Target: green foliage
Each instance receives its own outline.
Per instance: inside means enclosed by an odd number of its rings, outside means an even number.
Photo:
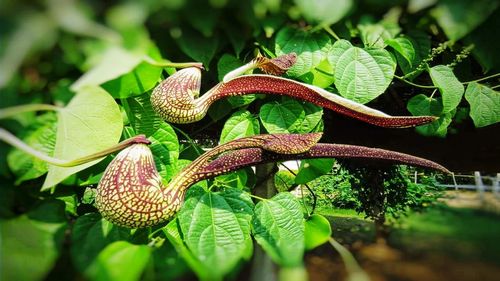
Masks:
[[[98,87],[89,86],[81,89],[65,108],[58,110],[58,124],[53,156],[60,159],[70,160],[89,155],[110,147],[118,142],[122,131],[123,125],[122,118],[118,106],[113,98],[105,91]],[[96,160],[79,166],[66,168],[49,165],[47,176],[41,190],[51,188],[73,174],[95,164],[101,160]]]
[[[230,272],[240,259],[245,257],[249,247],[251,247],[250,226],[250,221],[252,217],[253,203],[248,195],[238,190],[229,189],[221,193],[207,192],[200,188],[194,188],[190,189],[183,207],[178,216],[180,228],[182,232],[184,242],[193,255],[204,267],[214,279],[222,279],[223,276]]]
[[[340,95],[360,103],[366,103],[372,100],[384,92],[392,80],[396,68],[396,64],[395,60],[387,50],[378,48],[361,48],[353,46],[348,40],[339,40],[334,43],[328,60],[335,70],[335,85],[339,91]]]
[[[306,250],[312,249],[327,242],[332,234],[332,230],[329,222],[323,215],[314,214],[309,217],[305,222],[305,246]]]
[[[261,201],[255,205],[255,213],[252,223],[252,229],[255,239],[263,248],[273,261],[282,266],[289,267],[295,267],[302,264],[302,258],[304,251],[304,224],[300,204],[294,196],[287,192],[282,192],[270,199]]]
[[[225,74],[249,61],[258,53],[273,57],[293,52],[297,53],[297,62],[283,77],[299,80],[362,103],[376,101],[375,107],[388,108],[388,91],[413,115],[435,115],[439,120],[416,129],[422,135],[445,137],[451,132],[460,132],[459,122],[480,128],[500,123],[500,97],[495,73],[500,70],[499,40],[492,40],[493,27],[498,26],[500,15],[497,1],[368,1],[250,1],[243,4],[235,0],[191,1],[113,1],[106,3],[50,0],[37,3],[35,7],[26,1],[9,1],[1,4],[0,76],[1,108],[14,105],[48,103],[59,107],[56,113],[20,113],[10,120],[1,120],[0,126],[13,132],[30,146],[48,155],[68,160],[88,155],[109,147],[128,137],[144,133],[150,140],[156,166],[164,182],[168,181],[200,153],[206,143],[224,142],[261,133],[298,133],[317,132],[332,126],[322,120],[323,108],[285,97],[279,98],[253,94],[219,100],[210,108],[209,116],[199,123],[173,127],[154,114],[150,101],[151,90],[164,78],[175,71],[168,63],[192,60],[204,63],[202,89],[206,90],[222,80]],[[251,257],[254,239],[277,264],[294,270],[303,265],[304,252],[326,241],[332,232],[322,216],[312,215],[305,221],[301,203],[287,191],[300,184],[308,184],[318,197],[318,208],[347,208],[359,210],[373,218],[382,213],[398,217],[409,208],[417,210],[434,203],[441,194],[432,177],[425,178],[425,184],[410,184],[404,167],[372,171],[355,166],[351,172],[331,160],[302,160],[296,176],[281,170],[276,180],[280,193],[272,198],[250,200],[257,179],[252,169],[247,169],[202,182],[192,188],[180,213],[170,223],[152,228],[131,230],[116,226],[101,218],[92,205],[96,185],[112,156],[71,168],[56,167],[0,144],[0,159],[0,280],[46,280],[63,273],[90,280],[172,280],[184,278],[192,272],[201,280],[234,279]],[[309,206],[313,199],[309,196],[305,200]],[[471,117],[463,120],[464,112]]]

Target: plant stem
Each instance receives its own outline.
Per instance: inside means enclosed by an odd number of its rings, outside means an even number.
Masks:
[[[261,201],[267,201],[268,199],[260,197],[256,195],[250,194],[249,192],[249,196],[253,198],[257,199]]]
[[[62,109],[62,107],[54,106],[56,105],[44,104],[25,104],[27,105],[22,105],[4,108],[0,110],[0,119],[8,118],[12,116],[14,116],[21,113],[35,111],[58,111]]]
[[[342,39],[332,30],[330,26],[324,26],[324,28],[323,26],[324,30],[337,40],[338,40]]]
[[[202,150],[201,152],[198,146],[197,146],[192,138],[184,132],[178,128],[172,125],[170,126],[173,128],[185,137],[191,145],[196,151],[198,154],[199,155],[200,155],[204,153]]]
[[[499,88],[500,88],[500,85],[497,85],[490,87],[492,90]]]
[[[4,129],[0,127],[0,139],[9,144],[25,152],[26,153],[46,162],[53,165],[63,167],[71,167],[80,165],[106,156],[117,151],[121,150],[126,147],[132,144],[137,143],[150,143],[143,135],[139,135],[121,142],[114,146],[93,154],[72,160],[64,160],[52,157],[45,154],[39,151],[34,149],[12,134]]]
[[[435,89],[437,88],[436,86],[424,85],[417,84],[410,81],[400,76],[394,75],[394,77],[410,85],[421,88]]]
[[[177,63],[164,60],[160,61],[157,61],[152,58],[148,56],[144,56],[144,61],[154,66],[165,67],[182,68],[195,67],[199,68],[203,68],[203,67],[202,63],[197,62],[193,62]]]
[[[329,242],[333,247],[340,255],[345,265],[347,271],[350,276],[349,280],[359,280],[357,281],[366,280],[366,281],[370,280],[369,276],[366,273],[359,265],[351,253],[343,246],[330,236]]]
[[[429,98],[430,99],[432,99],[435,94],[437,91],[437,89],[434,89],[434,90]]]
[[[475,80],[464,82],[463,83],[463,84],[467,84],[475,82],[478,82],[486,80],[500,76],[500,73],[495,73],[497,74],[492,74],[492,75],[480,78]]]

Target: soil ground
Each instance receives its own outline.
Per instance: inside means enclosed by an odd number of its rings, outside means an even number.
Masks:
[[[425,280],[492,281],[500,280],[500,199],[489,192],[481,199],[476,192],[449,191],[441,203],[421,213],[414,213],[403,219],[397,225],[392,227],[388,239],[384,241],[374,242],[373,223],[358,216],[341,214],[328,216],[333,228],[333,237],[348,248],[373,281],[392,280]],[[306,254],[306,265],[311,281],[336,280],[347,280],[347,273],[340,257],[328,243]]]

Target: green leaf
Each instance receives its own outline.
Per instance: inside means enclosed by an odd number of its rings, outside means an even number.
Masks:
[[[218,81],[222,81],[225,75],[231,71],[243,65],[243,62],[241,61],[237,58],[233,56],[228,54],[224,54],[220,59],[218,62],[217,66],[218,74]]]
[[[323,111],[322,107],[316,105],[308,102],[305,102],[301,104],[305,112],[305,116],[301,122],[297,124],[296,129],[293,133],[307,133],[315,131],[322,120]]]
[[[327,242],[332,234],[331,226],[328,220],[322,215],[314,214],[309,217],[305,222],[305,249],[310,250],[315,248]]]
[[[130,72],[140,64],[142,60],[142,54],[138,53],[134,53],[119,47],[110,47],[102,55],[100,60],[97,64],[78,79],[71,87],[72,91],[77,91],[86,86],[92,85],[96,86],[117,78]]]
[[[21,11],[17,11],[15,16],[18,20],[19,25],[6,36],[4,32],[2,38],[4,42],[8,42],[8,44],[2,43],[2,50],[0,58],[0,83],[0,89],[6,87],[13,77],[17,74],[19,69],[26,57],[33,53],[38,52],[52,46],[57,40],[57,28],[50,16],[43,12],[37,13],[22,14]]]
[[[310,84],[317,86],[321,88],[325,88],[331,85],[334,81],[334,71],[328,60],[329,59],[324,59],[318,66],[314,68],[309,72],[299,77],[303,81]]]
[[[306,20],[312,23],[318,23],[324,26],[328,26],[337,22],[343,18],[351,9],[353,5],[353,0],[326,0],[328,1],[320,0],[295,0],[295,3]]]
[[[453,112],[449,112],[443,113],[443,107],[441,99],[430,98],[422,94],[419,94],[410,99],[407,105],[407,109],[415,116],[432,115],[441,117],[438,120],[426,125],[419,126],[415,129],[421,134],[427,136],[432,136],[445,137],[447,133],[448,126],[450,125],[453,116]]]
[[[260,133],[260,126],[257,118],[248,111],[243,110],[234,113],[226,122],[222,130],[219,142],[222,144],[227,142],[238,138],[250,136],[255,135]]]
[[[175,38],[176,43],[177,43],[182,51],[190,57],[196,61],[203,63],[204,67],[208,70],[211,61],[217,49],[219,44],[218,37],[216,36],[205,37],[198,33],[194,32],[190,32],[187,30],[183,30],[182,36]]]
[[[364,49],[353,46],[349,41],[343,40],[337,40],[334,44],[329,56],[329,61],[335,72],[335,85],[339,91],[340,95],[357,102],[362,103],[366,103],[374,99],[386,90],[393,78],[396,66],[396,62],[389,52],[384,49]]]
[[[300,102],[292,99],[285,99],[280,102],[272,102],[264,104],[261,108],[259,114],[260,119],[262,123],[266,129],[269,133],[291,133],[297,131],[297,126],[302,123],[305,117],[305,112]]]
[[[58,200],[44,201],[38,208],[31,211],[29,213],[10,220],[0,220],[0,235],[1,239],[0,248],[0,280],[44,280],[46,276],[54,266],[60,253],[64,239],[64,232],[67,226],[66,219],[64,215],[64,204]]]
[[[50,156],[53,152],[56,138],[56,129],[57,125],[56,120],[56,115],[52,113],[48,113],[37,117],[34,122],[24,131],[22,140],[31,147]],[[8,165],[11,170],[17,177],[15,184],[18,185],[24,181],[37,178],[45,174],[48,170],[47,163],[24,152],[13,148],[7,156]]]
[[[408,38],[404,37],[398,37],[393,39],[389,39],[385,41],[386,44],[391,47],[403,57],[405,58],[408,63],[410,67],[414,67],[413,63],[415,59],[416,54],[415,53],[415,49],[413,46],[413,44]]]
[[[326,57],[327,52],[331,47],[330,39],[325,33],[312,33],[289,27],[285,27],[279,31],[276,37],[276,42],[275,49],[278,56],[294,52],[297,54],[297,60],[293,67],[288,70],[287,74],[293,77],[299,77],[309,72],[320,64]]]
[[[115,241],[124,240],[130,238],[130,230],[128,229],[112,225],[111,223],[101,218],[100,214],[96,213],[88,213],[78,218],[73,226],[71,240],[72,241],[70,250],[73,263],[77,269],[77,270],[85,274],[89,267],[102,250],[109,244]]]
[[[105,91],[98,87],[89,87],[79,90],[75,96],[66,107],[58,111],[58,124],[56,142],[54,150],[54,157],[60,159],[71,160],[92,154],[108,148],[118,143],[122,132],[123,124],[122,117],[118,106],[112,97]],[[48,173],[41,190],[45,190],[59,183],[66,178],[71,175],[95,164],[104,158],[74,167],[65,168],[49,165]]]
[[[270,257],[275,262],[281,266],[288,267],[292,267],[301,266],[304,252],[304,227],[303,216],[300,204],[296,198],[291,194],[287,192],[282,192],[270,199],[261,201],[257,203],[254,210],[255,214],[252,221],[253,231],[256,240]]]
[[[326,174],[331,171],[334,163],[334,159],[308,159],[306,160],[302,160],[300,165],[299,170],[295,178],[295,184],[304,184],[309,182],[314,179]]]
[[[386,21],[382,21],[378,23],[367,23],[358,25],[358,30],[359,28],[361,34],[361,38],[365,46],[371,47],[384,48],[387,43],[386,41],[394,38],[399,33],[401,29],[397,23]]]
[[[430,37],[426,34],[418,30],[414,30],[416,31],[411,31],[403,37],[410,41],[414,50],[414,60],[409,63],[406,57],[405,57],[397,51],[396,56],[399,66],[405,75],[411,72],[421,63],[423,59],[427,58],[430,52],[431,48],[431,44]],[[421,71],[419,71],[414,74],[409,77],[417,76]]]
[[[173,177],[177,169],[176,165],[179,155],[179,144],[177,136],[173,128],[167,123],[163,122],[155,133],[148,138],[151,142],[150,148],[153,154],[154,160],[157,168],[160,174],[165,181],[167,181]]]
[[[162,230],[166,236],[169,241],[175,249],[176,251],[196,274],[200,280],[213,280],[217,278],[211,274],[215,273],[202,262],[200,262],[188,248],[184,242],[181,231],[179,227],[179,219],[177,218],[168,223]]]
[[[162,69],[161,67],[155,66],[145,62],[141,62],[131,71],[117,78],[102,84],[102,87],[110,93],[115,98],[126,98],[139,95],[153,88],[159,81],[161,77]]]
[[[164,123],[162,119],[155,112],[152,107],[149,92],[144,94],[136,97],[126,99],[128,106],[127,114],[129,119],[132,126],[137,134],[144,134],[148,137],[155,133],[159,129],[161,124]]]
[[[149,261],[151,254],[151,248],[146,245],[134,245],[124,241],[116,241],[106,246],[103,251],[100,252],[87,271],[88,278],[92,280],[116,280],[131,281],[140,280],[141,275]]]
[[[442,96],[443,104],[443,112],[447,113],[451,111],[457,107],[461,100],[464,93],[464,87],[456,77],[453,72],[452,69],[447,66],[442,65],[438,65],[429,69],[429,73],[434,85],[439,88],[439,90]]]
[[[468,84],[467,89],[465,95],[466,100],[469,102],[471,108],[470,111],[470,115],[476,127],[482,127],[490,125],[495,123],[500,122],[500,93],[486,86],[473,82]]]
[[[247,194],[239,190],[233,189],[228,189],[222,192],[215,193],[194,187],[190,189],[186,197],[184,205],[178,215],[181,230],[184,237],[184,241],[195,257],[202,263],[213,271],[212,275],[220,278],[231,271],[244,255],[246,251],[247,244],[251,242],[250,231],[250,221],[252,217],[253,202]]]
[[[439,25],[450,40],[457,41],[472,31],[488,18],[499,5],[499,1],[493,0],[472,1],[464,0],[441,0],[436,8],[431,11],[431,15],[436,19]]]

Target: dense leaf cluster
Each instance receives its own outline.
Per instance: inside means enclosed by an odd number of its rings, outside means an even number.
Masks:
[[[48,0],[44,1],[1,1],[0,10],[0,78],[1,108],[23,104],[50,104],[56,113],[21,112],[9,120],[2,119],[0,124],[43,153],[67,160],[90,154],[108,147],[127,137],[144,134],[149,138],[157,167],[165,182],[204,151],[201,143],[227,142],[236,138],[263,133],[302,133],[323,131],[323,109],[313,105],[290,99],[252,95],[219,101],[210,109],[209,117],[188,130],[201,132],[218,121],[222,129],[216,140],[200,140],[163,121],[153,111],[148,98],[157,83],[175,71],[175,62],[198,61],[205,65],[203,87],[210,88],[232,69],[241,65],[259,53],[271,57],[292,52],[298,53],[297,63],[286,75],[362,103],[384,104],[380,96],[394,95],[401,105],[393,110],[407,114],[440,116],[436,122],[416,129],[424,135],[444,137],[456,122],[472,122],[477,128],[500,122],[500,96],[495,72],[500,70],[499,40],[491,40],[492,28],[499,27],[498,1],[340,0],[336,1],[226,0],[127,1],[87,2]],[[306,220],[299,201],[287,191],[273,197],[251,200],[250,190],[255,184],[254,170],[248,169],[200,183],[189,192],[185,205],[176,218],[166,225],[150,229],[131,230],[115,226],[101,218],[92,205],[92,191],[112,157],[71,168],[55,167],[1,143],[0,148],[0,263],[0,280],[36,280],[72,277],[77,274],[91,280],[168,280],[194,272],[200,279],[217,280],[238,272],[244,262],[251,258],[255,239],[278,266],[301,268],[304,251],[318,245],[329,233],[317,217]],[[304,184],[330,171],[333,164],[331,160],[302,161],[294,184]]]

